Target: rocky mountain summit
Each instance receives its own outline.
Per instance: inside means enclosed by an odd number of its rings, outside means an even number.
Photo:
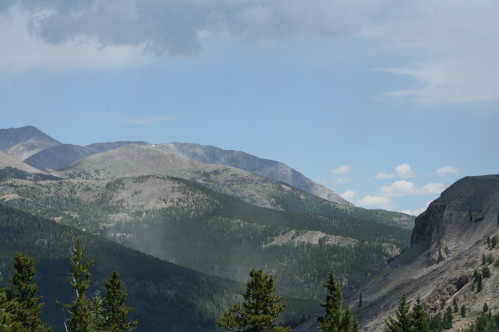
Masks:
[[[299,172],[280,162],[257,157],[244,152],[231,150],[226,150],[211,146],[175,142],[174,143],[155,145],[163,151],[180,155],[186,158],[204,163],[229,166],[241,169],[275,180],[289,184],[294,187],[337,204],[351,206],[353,205],[332,191],[312,181]]]
[[[499,175],[487,175],[489,176],[466,177],[458,181],[442,193],[440,197],[429,205],[428,209],[417,218],[411,239],[411,247],[405,250],[361,289],[364,305],[359,309],[357,305],[358,292],[350,297],[348,302],[355,307],[354,314],[362,321],[363,331],[381,331],[385,320],[391,315],[393,315],[401,295],[406,294],[410,302],[414,301],[418,295],[428,310],[434,313],[440,310],[443,302],[446,307],[457,297],[466,298],[465,293],[470,292],[474,282],[473,272],[480,264],[482,255],[492,254],[499,258],[499,248],[491,249],[487,244],[487,237],[491,237],[499,234]],[[469,296],[467,304],[471,310],[480,311],[484,303],[488,303],[492,310],[499,310],[499,288],[497,284],[499,273],[495,273],[488,287],[482,293]]]
[[[37,128],[32,126],[24,126],[26,127],[18,128],[0,129],[0,149],[10,154],[19,160],[23,161],[39,151],[61,144],[61,143],[47,135]]]

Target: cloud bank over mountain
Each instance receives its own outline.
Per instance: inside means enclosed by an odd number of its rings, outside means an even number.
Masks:
[[[499,95],[499,84],[497,80],[499,48],[496,42],[499,36],[499,22],[495,14],[499,11],[499,3],[491,0],[483,0],[471,3],[464,1],[429,1],[403,2],[391,0],[366,1],[328,1],[278,0],[270,2],[261,0],[245,1],[220,0],[207,2],[192,0],[175,1],[155,0],[142,1],[134,0],[104,1],[100,0],[78,1],[43,0],[34,2],[26,0],[9,0],[0,4],[0,41],[3,49],[10,50],[0,56],[0,66],[24,69],[34,66],[53,65],[111,67],[122,65],[146,63],[165,56],[193,57],[201,53],[205,45],[213,41],[246,42],[281,42],[303,38],[318,38],[327,43],[342,39],[362,40],[378,48],[406,58],[404,64],[377,69],[388,73],[410,77],[415,84],[403,89],[387,91],[385,95],[395,97],[406,96],[419,103],[455,103],[497,100]]]

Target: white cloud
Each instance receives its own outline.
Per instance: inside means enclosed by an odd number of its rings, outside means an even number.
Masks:
[[[342,185],[347,183],[351,181],[353,179],[349,178],[341,177],[340,178],[336,178],[332,180],[332,183],[335,185]]]
[[[168,115],[166,116],[161,117],[155,116],[144,116],[136,118],[125,118],[119,120],[123,122],[131,124],[152,124],[163,121],[171,121],[179,119],[174,115]]]
[[[441,183],[429,183],[424,186],[420,188],[416,187],[413,183],[405,180],[400,180],[395,182],[388,186],[384,186],[379,189],[379,194],[383,196],[392,197],[398,197],[410,195],[419,195],[436,194],[440,194],[447,187]]]
[[[403,178],[407,178],[414,177],[415,173],[412,169],[410,165],[406,163],[404,163],[395,167],[395,169],[393,173],[379,173],[376,175],[376,179],[384,179]]]
[[[401,180],[395,182],[388,186],[383,186],[379,191],[380,194],[384,196],[392,197],[397,196],[404,196],[409,195],[415,192],[415,187],[413,183],[405,180]]]
[[[357,205],[365,207],[375,207],[388,210],[392,208],[391,204],[391,200],[389,198],[381,196],[365,196],[355,203]]]
[[[336,168],[331,170],[332,173],[335,174],[345,174],[351,171],[351,167],[347,165],[342,165]]]
[[[340,196],[346,200],[350,202],[352,202],[355,198],[357,196],[357,192],[354,190],[347,190],[347,191],[341,194]]]
[[[459,170],[452,166],[443,166],[445,167],[438,168],[436,172],[437,175],[440,176],[444,176],[448,174],[451,174],[459,172],[457,171]]]
[[[446,188],[445,184],[441,183],[430,183],[418,190],[418,194],[439,194],[445,190]]]
[[[374,29],[368,29],[364,35],[382,42],[389,48],[413,55],[414,60],[397,68],[385,68],[387,72],[414,78],[415,84],[404,89],[388,92],[387,96],[406,96],[420,103],[461,103],[499,99],[499,83],[497,79],[499,64],[496,60],[499,56],[499,47],[496,41],[499,39],[499,22],[497,18],[499,3],[491,0],[478,0],[478,2],[456,1],[419,1],[399,3],[394,10],[399,12],[398,17],[392,16],[393,12],[388,14],[383,22]]]
[[[414,210],[404,210],[400,211],[400,212],[411,215],[416,216],[418,216],[426,210],[431,202],[432,201],[428,201],[424,206],[418,209]]]

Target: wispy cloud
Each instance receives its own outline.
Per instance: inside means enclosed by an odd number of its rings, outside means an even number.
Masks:
[[[440,176],[445,176],[449,174],[457,173],[458,171],[459,170],[452,166],[443,166],[445,167],[438,168],[436,172],[437,175]]]
[[[160,116],[162,117],[154,116],[144,116],[136,118],[123,118],[119,120],[123,122],[131,124],[153,124],[158,122],[179,120],[178,119],[176,115],[168,115],[164,116]]]
[[[362,197],[358,202],[357,200],[356,205],[362,206],[365,207],[376,207],[381,208],[386,210],[390,210],[392,207],[391,201],[388,197],[380,196],[375,196],[369,195]]]
[[[395,168],[394,172],[390,173],[379,173],[376,175],[376,179],[384,179],[403,178],[407,178],[414,177],[415,173],[412,169],[410,165],[406,163],[404,163],[395,167]]]
[[[351,168],[350,166],[346,165],[342,165],[338,167],[331,170],[331,173],[339,175],[341,174],[345,174],[350,172]]]

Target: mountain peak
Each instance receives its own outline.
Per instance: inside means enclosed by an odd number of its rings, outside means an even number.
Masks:
[[[0,148],[9,154],[20,160],[25,160],[35,153],[50,147],[61,144],[61,143],[46,134],[39,129],[33,126],[23,126],[25,127],[18,128],[0,129]]]
[[[329,189],[312,181],[296,170],[278,161],[260,158],[241,151],[231,150],[225,150],[218,147],[196,144],[174,142],[166,144],[160,144],[156,146],[164,151],[173,153],[199,162],[234,167],[248,171],[277,181],[286,183],[299,189],[339,205],[351,206],[353,205]]]

